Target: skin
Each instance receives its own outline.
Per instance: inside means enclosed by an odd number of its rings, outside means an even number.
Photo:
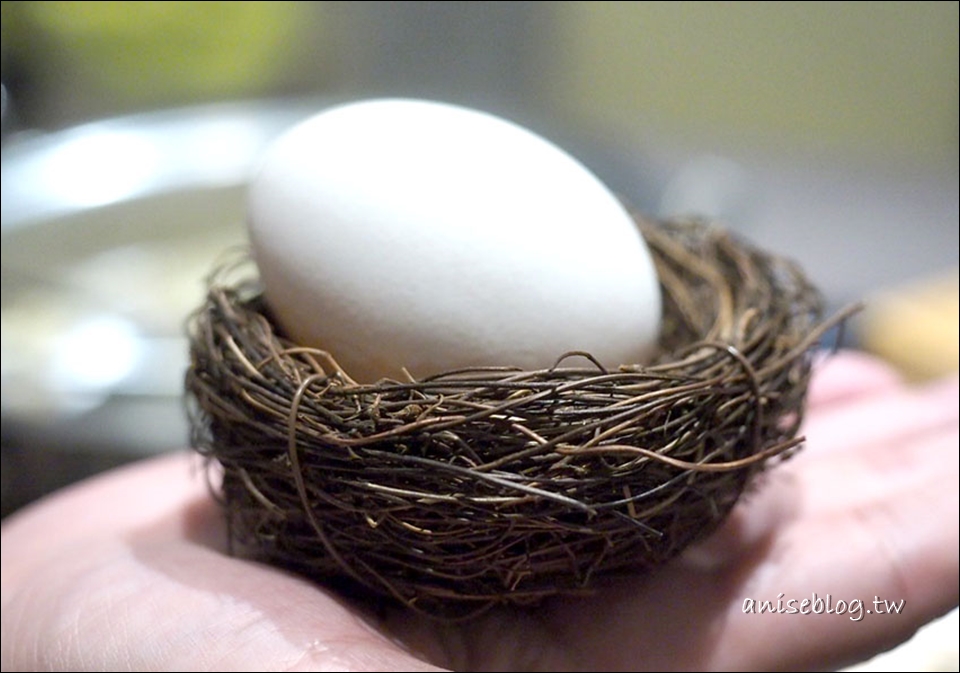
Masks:
[[[719,669],[824,669],[844,666],[891,647],[958,604],[958,379],[909,388],[878,362],[849,353],[835,356],[819,369],[810,391],[806,448],[795,458],[767,474],[716,534],[655,574],[604,581],[593,596],[550,600],[535,610],[499,610],[462,625],[442,625],[398,610],[375,617],[306,581],[274,569],[225,555],[223,522],[208,492],[198,460],[184,453],[138,463],[60,492],[7,519],[2,528],[2,670],[115,670],[138,669],[354,670]],[[864,610],[873,608],[874,597],[905,603],[901,614],[864,614],[858,622],[839,614],[743,614],[744,598],[775,601],[782,592],[784,600],[818,597],[864,601]]]

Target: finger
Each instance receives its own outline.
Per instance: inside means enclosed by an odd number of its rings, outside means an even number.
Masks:
[[[869,409],[862,422],[885,423],[883,441],[864,444],[838,440],[847,451],[806,452],[773,472],[757,492],[748,495],[721,533],[680,561],[630,586],[623,584],[604,594],[604,602],[564,603],[567,612],[550,626],[565,637],[557,640],[577,643],[576,651],[607,662],[611,668],[683,665],[692,667],[729,669],[838,667],[890,647],[908,638],[917,628],[956,605],[958,588],[957,385],[955,379],[912,391],[893,388],[884,396],[855,395],[850,402]],[[834,600],[863,601],[863,618],[855,622],[850,613],[834,614],[743,614],[744,600],[823,599],[829,592]],[[905,612],[891,615],[865,614],[875,598],[903,603]],[[832,441],[827,434],[817,440]]]
[[[794,521],[782,522],[762,565],[751,571],[749,583],[743,585],[741,599],[797,601],[830,595],[836,600],[863,600],[858,620],[851,614],[738,614],[738,605],[731,605],[728,620],[732,634],[740,627],[753,638],[778,643],[777,654],[766,662],[771,667],[783,667],[786,661],[800,667],[841,666],[894,645],[909,637],[917,627],[956,606],[958,594],[958,441],[957,380],[952,379],[879,397],[858,398],[834,419],[832,409],[811,415],[810,446],[828,442],[832,449],[804,453],[771,477],[772,483],[753,504],[765,506],[780,496],[794,499]],[[870,615],[874,599],[895,601],[906,606],[900,615]],[[819,643],[814,653],[809,642]],[[731,658],[726,665],[738,667]],[[724,656],[736,657],[733,649]]]
[[[960,411],[956,382],[947,380],[916,389],[907,389],[897,383],[885,394],[849,396],[841,406],[820,406],[809,415],[801,433],[807,436],[806,448],[788,463],[759,476],[720,529],[703,542],[693,546],[684,553],[681,561],[695,567],[715,570],[736,562],[754,549],[786,522],[799,516],[845,510],[871,500],[876,493],[903,487],[909,488],[950,467],[956,460],[956,441],[949,447],[956,436]],[[933,447],[917,440],[924,436],[944,436],[944,442]]]
[[[737,641],[733,634],[742,628],[742,636],[778,643],[776,650],[759,650],[766,658],[753,663],[782,669],[785,661],[798,668],[843,666],[900,643],[922,625],[958,605],[958,505],[957,434],[921,437],[916,446],[917,453],[943,457],[939,470],[924,471],[923,478],[896,483],[873,491],[869,497],[861,491],[860,502],[844,511],[834,508],[817,516],[807,516],[779,534],[764,564],[753,571],[750,581],[742,586],[740,600],[786,601],[832,597],[834,609],[842,599],[848,607],[862,600],[859,612],[807,614],[783,612],[743,614],[743,605],[731,605],[727,620],[731,642]],[[899,613],[879,614],[873,600],[899,605]],[[731,668],[738,654],[733,647],[725,655]],[[879,610],[890,613],[890,605],[883,603]]]
[[[914,388],[892,387],[882,394],[865,394],[846,398],[843,404],[821,405],[809,412],[800,431],[807,439],[804,451],[799,454],[798,461],[811,459],[811,454],[822,454],[848,451],[854,447],[862,447],[866,450],[876,444],[888,444],[902,438],[957,425],[960,406],[957,379],[953,378]]]

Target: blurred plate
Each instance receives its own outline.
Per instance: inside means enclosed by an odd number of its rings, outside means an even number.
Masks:
[[[145,114],[93,123],[50,134],[19,134],[4,143],[2,165],[2,301],[2,405],[5,491],[9,454],[105,450],[132,456],[185,446],[188,434],[181,403],[182,377],[188,360],[183,321],[202,299],[205,279],[218,258],[233,246],[244,245],[244,188],[264,146],[283,130],[326,105],[324,101],[308,100],[220,105]]]

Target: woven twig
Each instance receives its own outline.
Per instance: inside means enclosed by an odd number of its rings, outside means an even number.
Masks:
[[[637,218],[655,259],[664,293],[664,324],[657,358],[649,365],[599,363],[586,353],[563,354],[549,370],[525,371],[502,367],[450,372],[424,379],[357,385],[336,365],[335,354],[297,346],[280,336],[254,286],[213,281],[206,301],[191,322],[192,364],[187,377],[195,448],[223,466],[221,497],[236,550],[316,578],[361,588],[433,615],[458,618],[500,603],[530,604],[552,594],[583,592],[598,573],[655,568],[718,525],[753,476],[771,462],[797,450],[812,350],[824,332],[844,316],[822,323],[820,295],[793,264],[740,243],[727,233],[696,220],[651,224]]]

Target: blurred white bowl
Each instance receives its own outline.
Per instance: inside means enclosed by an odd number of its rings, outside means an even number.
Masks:
[[[79,446],[136,455],[185,446],[187,429],[181,405],[182,377],[188,360],[183,320],[202,300],[204,278],[223,251],[245,243],[243,200],[245,185],[265,144],[286,128],[329,103],[314,99],[293,101],[232,104],[159,112],[97,122],[50,134],[19,134],[4,142],[2,164],[2,406],[4,450],[66,450]]]

